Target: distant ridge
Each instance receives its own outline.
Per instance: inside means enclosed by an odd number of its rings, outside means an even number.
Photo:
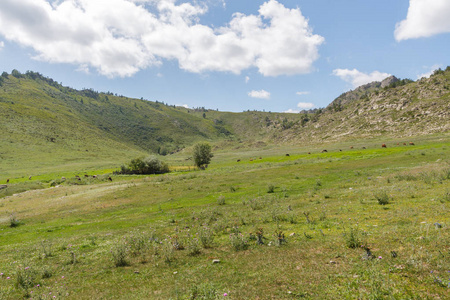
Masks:
[[[407,79],[401,80],[392,75],[380,82],[373,82],[359,87],[352,91],[347,92],[341,95],[321,111],[315,122],[308,122],[301,126],[292,127],[291,135],[286,135],[285,140],[289,140],[293,135],[300,136],[302,140],[336,140],[384,136],[391,137],[403,137],[441,133],[448,133],[450,129],[450,66],[444,71],[439,69],[429,78],[423,78],[417,82]]]

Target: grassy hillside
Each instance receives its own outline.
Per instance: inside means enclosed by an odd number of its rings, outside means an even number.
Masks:
[[[415,138],[415,145],[379,147],[381,140],[361,141],[351,149],[347,143],[328,144],[329,153],[320,153],[318,146],[288,147],[217,152],[208,170],[152,176],[113,176],[113,181],[97,182],[83,178],[84,185],[65,185],[55,188],[24,193],[0,199],[0,299],[50,299],[55,296],[59,299],[358,299],[445,299],[449,298],[450,244],[450,142],[439,137]]]
[[[373,83],[343,94],[317,115],[315,120],[308,121],[302,126],[294,126],[283,138],[306,141],[310,140],[325,141],[350,140],[355,140],[363,138],[384,137],[409,139],[407,137],[440,133],[448,133],[450,129],[450,66],[445,71],[438,71],[429,78],[424,78],[416,82],[405,80],[399,81],[384,87],[379,84]]]
[[[73,169],[77,167],[106,167],[120,164],[131,158],[152,153],[160,153],[165,154],[176,151],[198,140],[212,140],[223,136],[212,122],[159,103],[94,92],[90,90],[77,91],[60,85],[52,80],[44,77],[37,73],[29,72],[25,75],[2,75],[0,91],[0,127],[2,131],[0,138],[0,180],[20,175],[25,176],[34,175],[38,172],[55,171],[52,167]]]
[[[13,70],[12,75],[5,73],[0,77],[0,127],[2,131],[0,138],[0,182],[10,178],[17,180],[41,174],[57,173],[62,170],[83,171],[114,168],[132,158],[151,154],[170,154],[189,147],[197,141],[206,140],[215,144],[216,149],[228,149],[232,150],[262,148],[275,144],[295,145],[304,144],[311,145],[336,141],[356,141],[361,138],[381,137],[406,138],[411,135],[423,135],[448,132],[450,127],[450,69],[437,72],[431,78],[413,82],[407,80],[389,83],[372,83],[342,95],[326,108],[297,114],[291,114],[251,111],[240,113],[222,112],[204,109],[187,109],[145,100],[132,99],[110,93],[101,93],[91,90],[75,90],[61,85],[52,79],[30,71],[25,74]]]

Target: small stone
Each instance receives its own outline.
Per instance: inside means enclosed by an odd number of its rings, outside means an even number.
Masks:
[[[213,264],[220,263],[220,260],[218,259],[214,259],[212,260]]]
[[[139,274],[141,272],[137,271],[134,271],[135,274]]]
[[[328,263],[333,264],[337,264],[337,262],[336,261],[332,261],[332,260]]]
[[[295,233],[291,233],[289,236],[291,237],[297,235]]]

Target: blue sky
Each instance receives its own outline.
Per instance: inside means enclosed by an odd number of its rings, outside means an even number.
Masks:
[[[203,107],[225,111],[261,110],[283,112],[297,112],[304,108],[324,107],[342,93],[362,84],[392,75],[415,80],[437,68],[446,68],[450,63],[450,0],[440,0],[240,0],[1,0],[0,5],[0,70],[9,72],[13,69],[36,71],[76,89],[86,88],[191,107]]]

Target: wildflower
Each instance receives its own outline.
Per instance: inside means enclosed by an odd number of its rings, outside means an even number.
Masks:
[[[40,287],[40,284],[37,284],[36,287]]]
[[[378,259],[382,259],[382,256],[379,256]]]
[[[62,276],[62,279],[66,278],[64,277],[66,276]]]
[[[228,294],[226,293],[224,293],[223,296],[228,296]]]
[[[10,277],[7,277],[7,279],[10,279]]]
[[[3,276],[4,273],[0,273],[0,276]]]
[[[27,270],[31,267],[25,267],[25,270]]]

